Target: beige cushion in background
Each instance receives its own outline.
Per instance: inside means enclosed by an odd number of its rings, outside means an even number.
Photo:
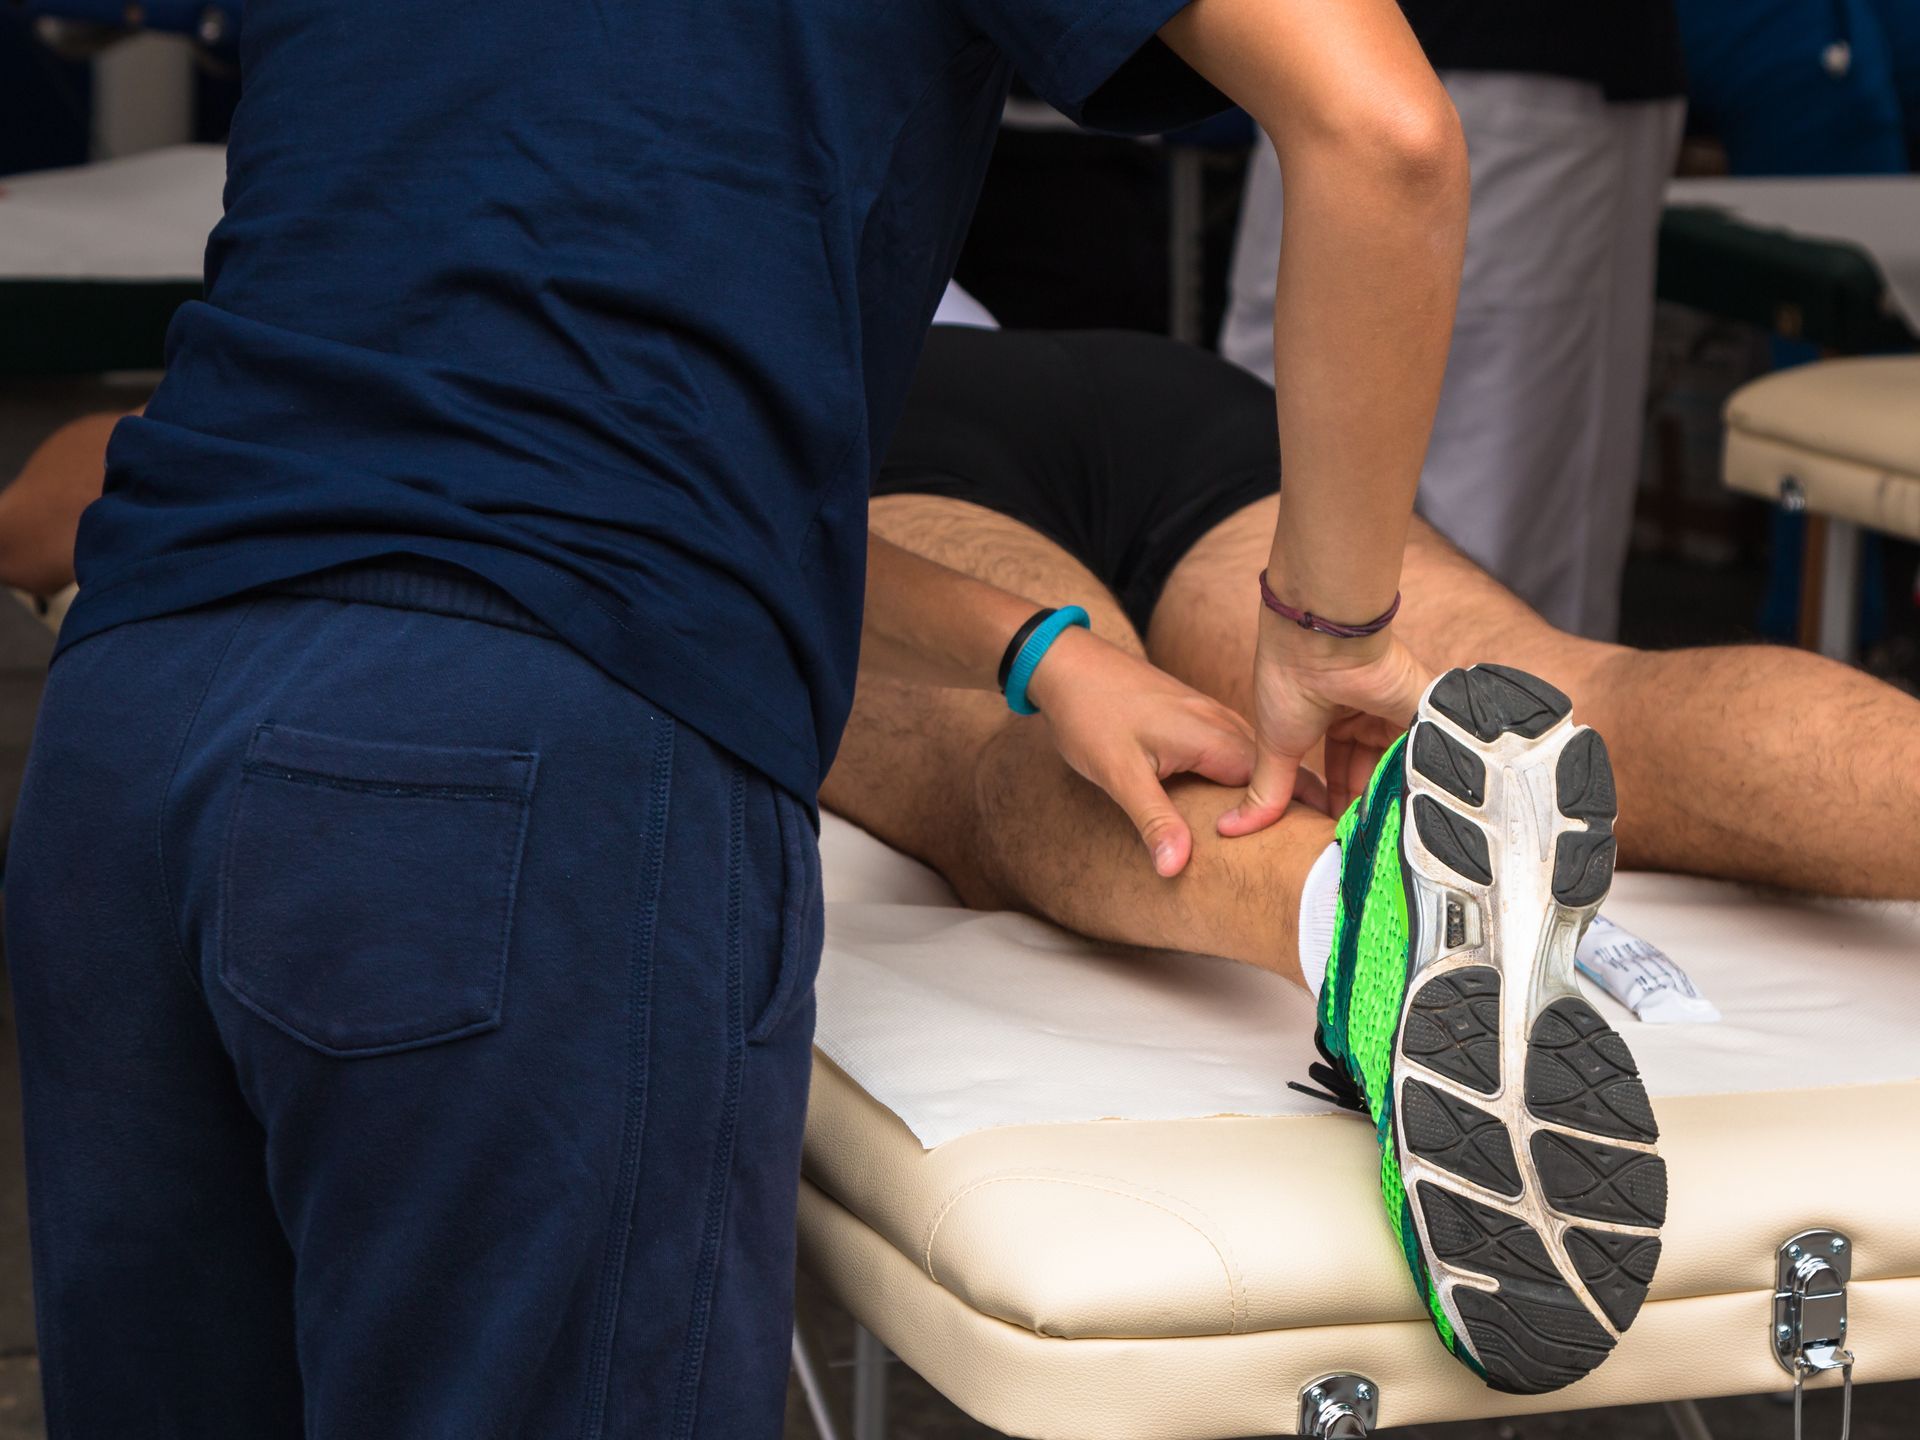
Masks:
[[[1727,444],[1723,471],[1728,487],[1776,501],[1788,476],[1797,481],[1811,511],[1910,539],[1920,539],[1920,357],[1875,357],[1827,361],[1776,372],[1736,390],[1726,406]]]

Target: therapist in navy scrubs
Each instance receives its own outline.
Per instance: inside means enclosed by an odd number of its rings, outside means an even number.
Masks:
[[[1343,619],[1386,609],[1442,367],[1464,226],[1465,168],[1456,122],[1391,0],[631,0],[587,6],[262,0],[248,8],[225,213],[208,246],[206,297],[174,320],[165,384],[112,438],[107,489],[82,522],[78,599],[53,666],[6,870],[6,914],[26,1098],[35,1277],[49,1432],[59,1440],[773,1439],[781,1428],[792,1288],[794,1209],[822,919],[814,799],[849,707],[860,646],[868,488],[968,221],[1013,69],[1070,116],[1117,130],[1180,126],[1234,99],[1266,127],[1289,170],[1288,250],[1278,287],[1289,500],[1273,554],[1290,602]],[[1420,678],[1391,633],[1333,658],[1278,621],[1261,649],[1260,745],[1234,825],[1256,829],[1288,803],[1297,759],[1331,725],[1412,713]],[[953,684],[989,687],[1008,635],[952,627],[875,646]],[[1101,784],[1140,757],[1151,698],[1060,741]]]

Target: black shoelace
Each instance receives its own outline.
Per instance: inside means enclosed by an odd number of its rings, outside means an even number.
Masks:
[[[1289,1088],[1338,1107],[1361,1114],[1367,1113],[1365,1102],[1358,1086],[1342,1063],[1328,1049],[1321,1028],[1316,1026],[1313,1038],[1323,1060],[1309,1065],[1309,1077],[1323,1088],[1318,1090],[1296,1082],[1287,1082]]]

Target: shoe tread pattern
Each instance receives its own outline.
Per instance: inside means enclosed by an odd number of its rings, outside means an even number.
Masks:
[[[1524,1095],[1529,1111],[1539,1119],[1602,1136],[1651,1143],[1658,1139],[1658,1129],[1645,1089],[1627,1045],[1584,1000],[1565,997],[1549,1006],[1535,1021],[1528,1048]]]
[[[1412,762],[1415,770],[1454,797],[1476,808],[1484,804],[1486,770],[1482,760],[1436,725],[1423,720],[1415,728],[1412,741]]]
[[[1442,677],[1433,688],[1430,699],[1435,709],[1481,741],[1490,743],[1504,733],[1515,733],[1527,738],[1536,738],[1571,712],[1571,702],[1565,694],[1538,677],[1500,665],[1480,664],[1469,670],[1454,669]]]
[[[1493,1293],[1461,1287],[1452,1294],[1492,1388],[1520,1394],[1537,1394],[1558,1390],[1584,1377],[1606,1359],[1615,1342],[1565,1286],[1557,1297],[1530,1296],[1506,1289]]]
[[[1616,1330],[1624,1331],[1634,1320],[1646,1296],[1661,1254],[1661,1240],[1652,1236],[1613,1234],[1573,1227],[1566,1234],[1567,1251],[1587,1287]]]
[[[1456,969],[1428,981],[1416,992],[1403,1021],[1400,1048],[1407,1059],[1483,1094],[1493,1094],[1500,1086],[1500,974],[1490,966],[1472,966]]]
[[[1417,831],[1427,850],[1454,872],[1479,885],[1492,883],[1491,861],[1485,833],[1469,819],[1440,804],[1429,796],[1422,794],[1414,797],[1413,809]]]
[[[1651,1144],[1659,1133],[1636,1066],[1625,1044],[1586,1002],[1565,996],[1536,1016],[1525,1054],[1510,1057],[1525,1069],[1517,1102],[1550,1129],[1525,1133],[1493,1102],[1488,1111],[1411,1075],[1402,1082],[1396,1116],[1403,1152],[1432,1166],[1415,1185],[1431,1262],[1463,1277],[1447,1292],[1475,1356],[1496,1388],[1523,1393],[1549,1392],[1578,1380],[1602,1362],[1643,1305],[1661,1252],[1658,1237],[1613,1229],[1656,1230],[1666,1218],[1667,1176],[1659,1157],[1614,1141]],[[1486,757],[1460,734],[1489,746],[1507,734],[1537,740],[1571,716],[1569,698],[1543,680],[1503,666],[1450,671],[1430,691],[1429,704],[1454,727],[1422,720],[1409,743],[1410,767],[1445,795],[1416,794],[1410,819],[1428,853],[1466,880],[1491,885],[1490,835],[1478,821],[1490,783]],[[1402,1025],[1399,1050],[1405,1060],[1490,1097],[1502,1088],[1501,971],[1474,965],[1431,978],[1416,991]],[[1604,741],[1590,730],[1555,735],[1554,805],[1571,827],[1556,835],[1549,882],[1554,902],[1571,911],[1597,905],[1610,887],[1616,856],[1617,791]],[[1559,1243],[1519,1216],[1461,1192],[1469,1181],[1491,1197],[1528,1195],[1571,1223]]]
[[[1563,1214],[1593,1221],[1656,1228],[1664,1222],[1667,1203],[1667,1180],[1664,1162],[1655,1154],[1608,1145],[1552,1131],[1535,1131],[1531,1143],[1532,1163],[1548,1203]]]
[[[1536,1232],[1524,1220],[1484,1205],[1426,1180],[1416,1186],[1432,1252],[1449,1266],[1522,1287],[1568,1289]]]
[[[1585,1375],[1607,1357],[1615,1342],[1559,1274],[1538,1235],[1526,1222],[1422,1181],[1418,1188],[1428,1239],[1435,1256],[1451,1267],[1496,1280],[1499,1288],[1491,1292],[1460,1284],[1450,1292],[1478,1356],[1495,1388],[1523,1394],[1555,1390]]]
[[[1504,1124],[1498,1118],[1419,1081],[1410,1079],[1403,1087],[1397,1114],[1410,1151],[1424,1159],[1500,1195],[1518,1197],[1523,1189],[1511,1142]]]
[[[1605,744],[1596,731],[1584,730],[1575,735],[1562,750],[1556,768],[1557,803],[1562,816],[1583,821],[1586,828],[1564,832],[1556,843],[1552,886],[1556,900],[1573,909],[1600,902],[1610,885],[1618,849],[1612,828],[1617,809],[1615,785]]]

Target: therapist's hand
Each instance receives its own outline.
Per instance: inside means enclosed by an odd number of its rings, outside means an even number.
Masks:
[[[1282,816],[1295,792],[1302,760],[1324,736],[1326,743],[1325,776],[1329,813],[1336,818],[1365,788],[1384,751],[1411,723],[1431,674],[1396,637],[1392,628],[1363,639],[1338,639],[1310,632],[1263,608],[1254,677],[1255,719],[1257,754],[1250,785],[1241,801],[1219,818],[1219,833],[1239,837],[1263,829]]]
[[[1164,781],[1177,774],[1194,773],[1226,786],[1245,786],[1253,775],[1253,728],[1235,711],[1083,629],[1070,628],[1055,641],[1036,670],[1028,690],[1061,755],[1074,770],[1104,791],[1124,810],[1139,833],[1158,875],[1171,878],[1184,868],[1192,851],[1192,833],[1166,792]]]

